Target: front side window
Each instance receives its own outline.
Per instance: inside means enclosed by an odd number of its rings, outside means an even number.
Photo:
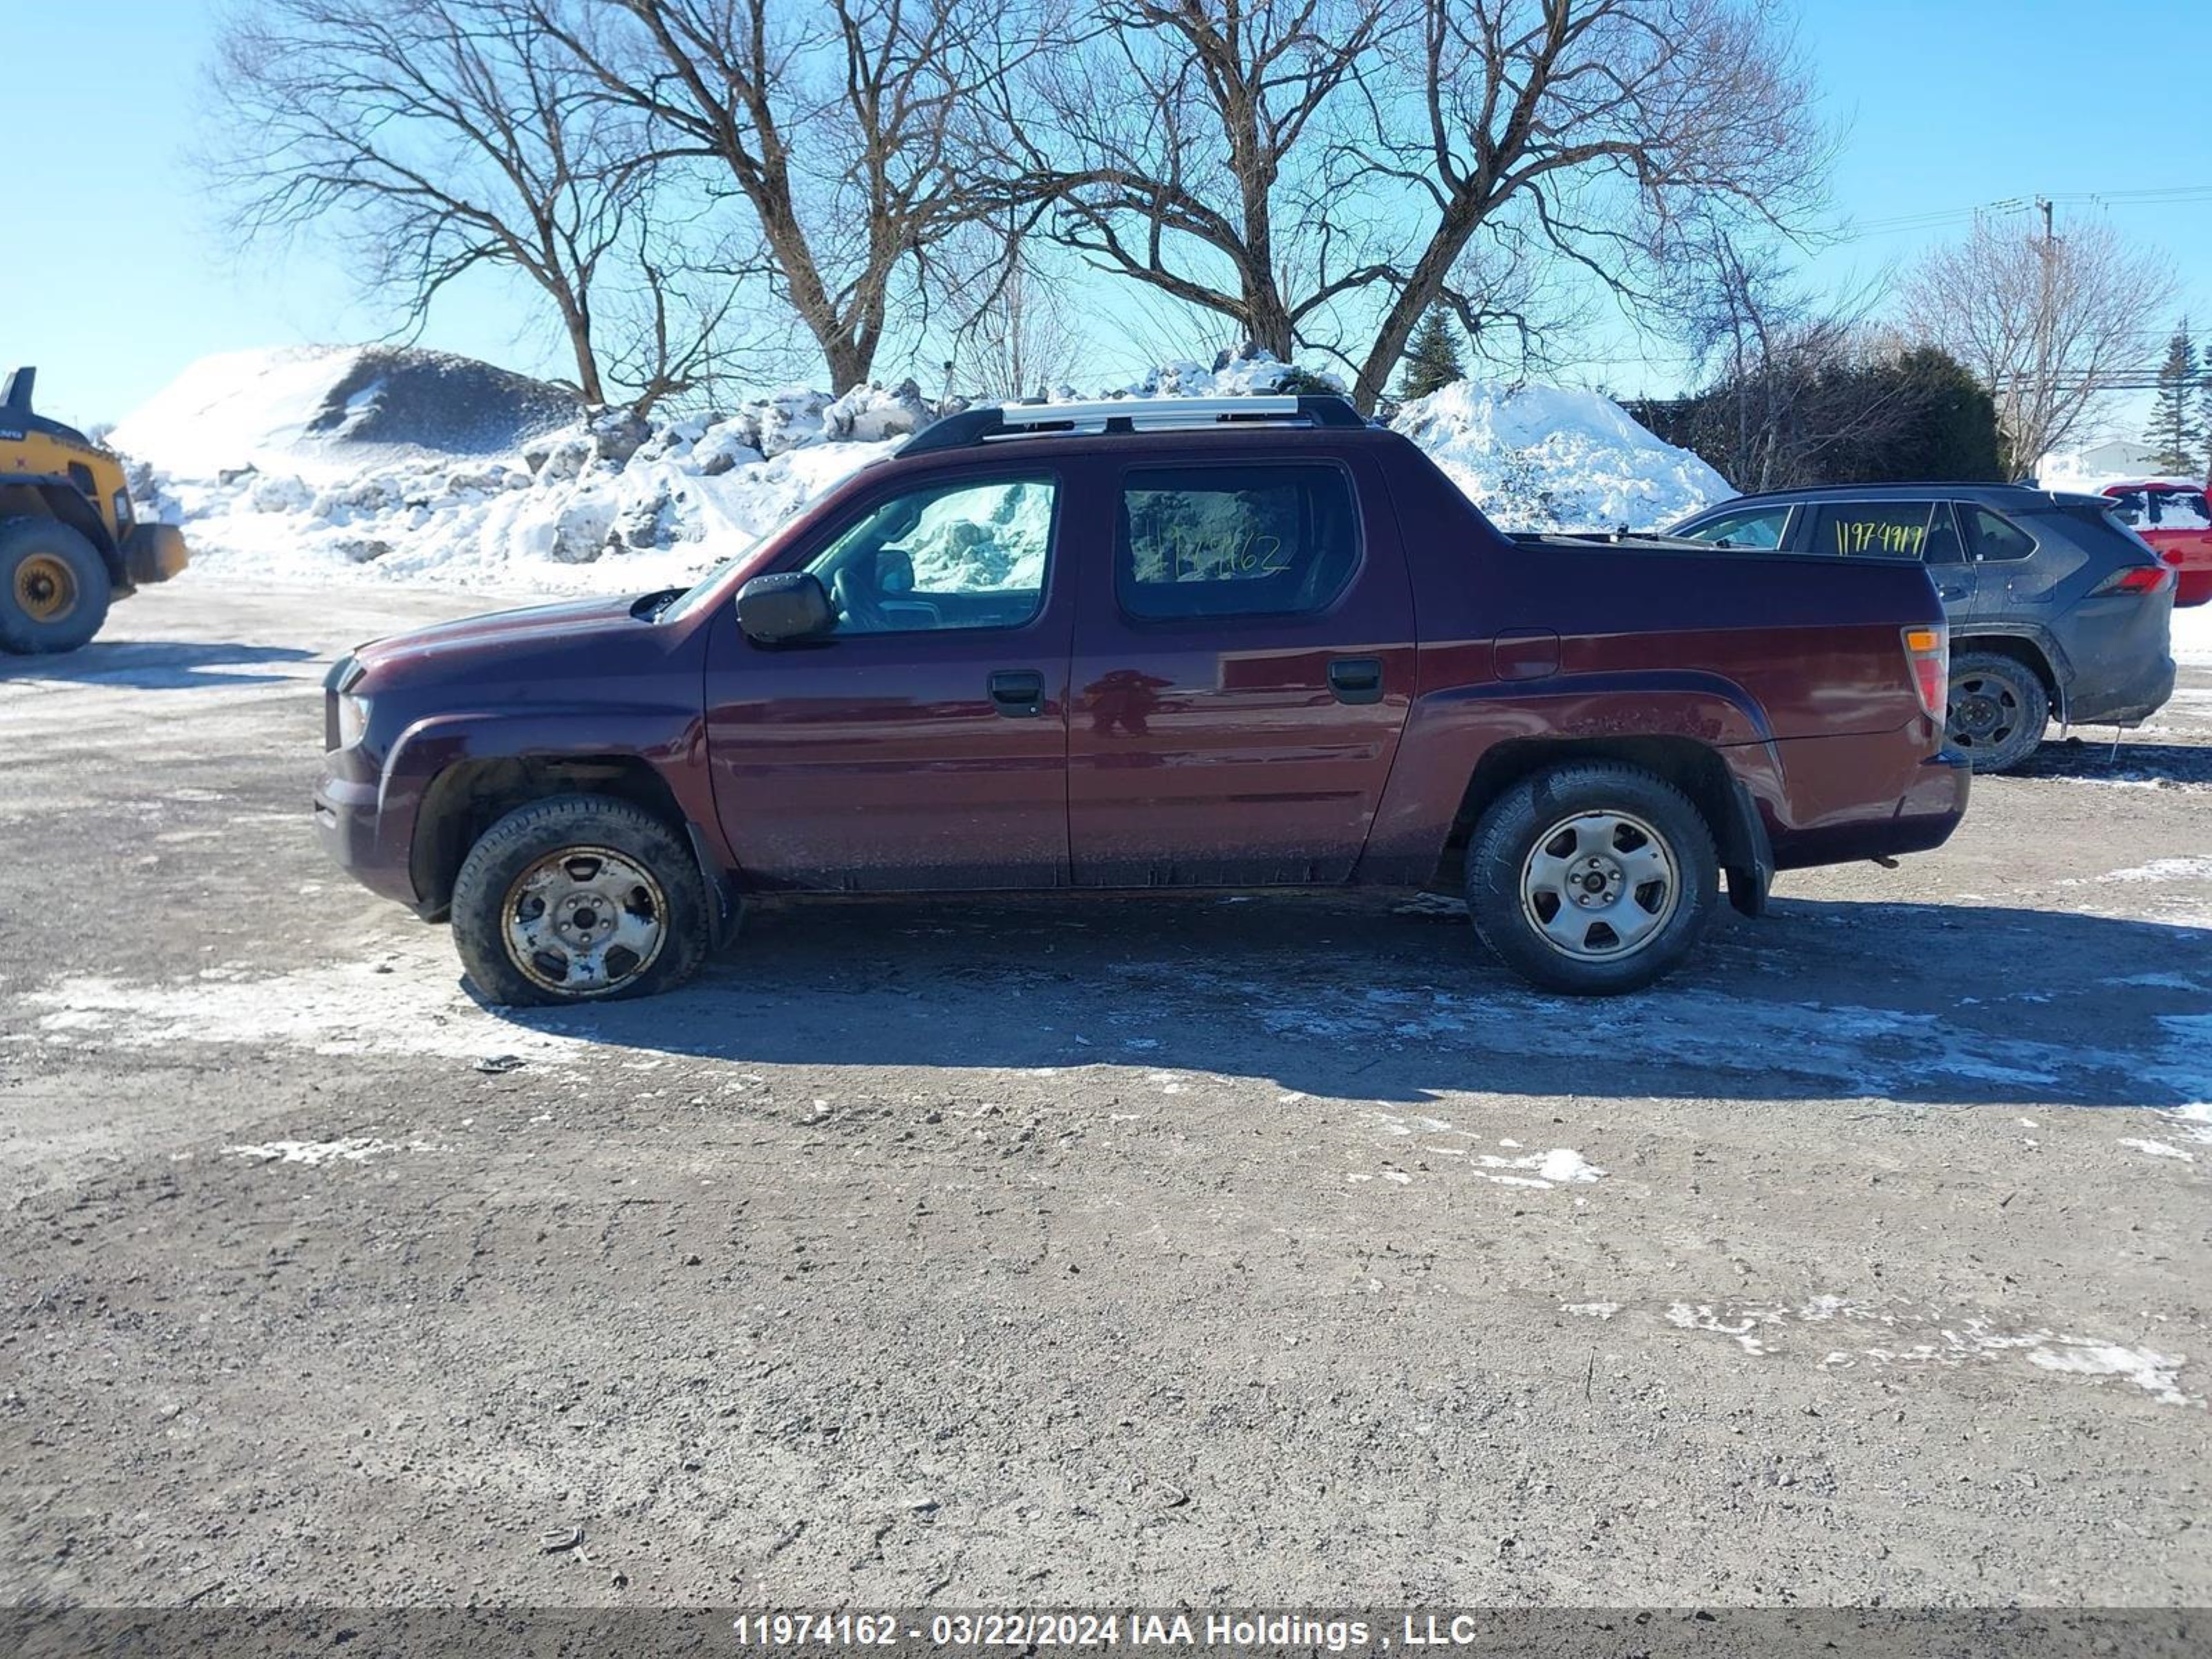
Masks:
[[[1815,516],[1811,550],[1832,556],[1868,556],[1920,559],[1930,556],[1929,533],[1936,504],[1925,500],[1840,503],[1821,506]],[[1942,530],[1948,536],[1951,530],[1948,513],[1943,515]]]
[[[1782,546],[1790,510],[1786,505],[1726,514],[1686,532],[1686,538],[1731,548],[1773,550]]]
[[[1284,464],[1135,470],[1125,476],[1116,538],[1115,574],[1118,601],[1133,617],[1159,619],[1311,613],[1326,608],[1345,590],[1359,560],[1358,513],[1348,477],[1332,465]]]
[[[980,483],[945,483],[905,492],[869,507],[803,568],[820,579],[831,597],[839,635],[1023,626],[1036,617],[1042,605],[1053,539],[1055,483],[1048,477],[1027,477]]]
[[[2036,550],[2037,544],[2032,536],[2002,515],[1975,504],[1960,503],[1960,514],[1968,550],[1975,560],[1996,561],[2026,558]]]

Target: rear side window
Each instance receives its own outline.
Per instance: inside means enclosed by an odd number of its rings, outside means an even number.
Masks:
[[[1332,465],[1284,465],[1133,470],[1124,477],[1114,569],[1117,598],[1129,616],[1163,620],[1245,615],[1292,615],[1323,610],[1344,591],[1359,559],[1358,517],[1350,480]]]
[[[1771,550],[1782,547],[1790,510],[1786,505],[1727,513],[1685,532],[1687,538],[1736,548]]]
[[[2208,498],[2204,493],[2176,490],[2157,492],[2150,497],[2153,524],[2157,527],[2167,530],[2212,530],[2212,508],[2208,508]]]
[[[1816,509],[1810,551],[1833,556],[1867,556],[1921,559],[1929,556],[1930,526],[1940,504],[1923,500],[1916,501],[1874,501],[1825,504]],[[1942,514],[1941,528],[1946,538],[1952,533],[1948,510]]]
[[[1972,558],[1981,561],[2000,561],[2026,558],[2036,551],[2037,543],[2030,534],[2006,517],[1978,505],[1959,503],[1959,513],[1966,545]]]

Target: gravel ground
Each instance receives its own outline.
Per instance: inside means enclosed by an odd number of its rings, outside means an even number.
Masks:
[[[1693,970],[1635,1000],[1573,1004],[1520,989],[1449,911],[1346,896],[844,904],[763,913],[693,989],[656,1001],[549,1018],[482,1008],[465,994],[447,939],[324,866],[309,820],[323,664],[357,639],[474,607],[450,594],[364,589],[278,593],[192,580],[121,606],[104,639],[70,660],[0,665],[0,1596],[16,1604],[1277,1601],[2181,1606],[2212,1596],[2205,1487],[2212,1311],[2212,672],[2193,669],[2160,723],[2119,744],[2048,747],[2028,776],[1978,783],[1970,822],[1940,854],[1790,877],[1770,920],[1725,922]]]

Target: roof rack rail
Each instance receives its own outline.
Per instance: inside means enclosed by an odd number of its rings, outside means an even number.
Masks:
[[[902,456],[964,447],[994,441],[1027,436],[1115,434],[1146,431],[1189,430],[1255,424],[1358,429],[1369,425],[1345,398],[1331,395],[1126,398],[1054,404],[1030,402],[976,409],[945,416],[915,433],[897,452]]]

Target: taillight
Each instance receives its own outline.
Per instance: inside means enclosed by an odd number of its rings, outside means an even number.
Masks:
[[[1940,723],[1944,719],[1948,702],[1948,629],[1942,626],[1916,625],[1900,630],[1911,674],[1925,714]]]
[[[2150,595],[2162,591],[2176,580],[2173,569],[2166,564],[2128,566],[2116,571],[2092,592],[2091,597],[2122,594]]]

